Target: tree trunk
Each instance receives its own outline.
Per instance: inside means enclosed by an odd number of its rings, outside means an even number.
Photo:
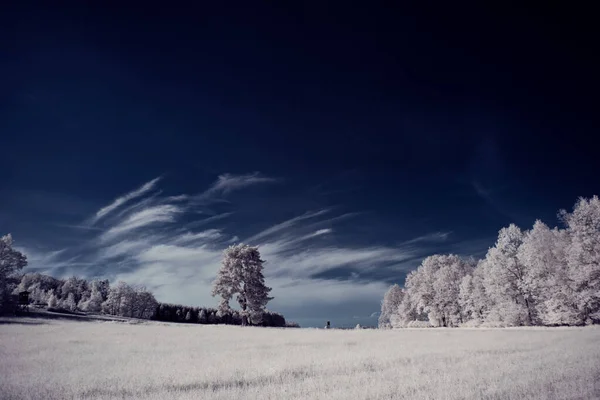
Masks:
[[[528,298],[526,296],[525,301],[525,303],[527,308],[528,316],[528,322],[529,326],[533,326],[533,322],[530,305]]]

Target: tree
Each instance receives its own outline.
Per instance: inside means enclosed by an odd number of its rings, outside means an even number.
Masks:
[[[144,287],[140,287],[136,289],[134,294],[135,298],[135,303],[133,315],[138,318],[145,319],[149,319],[153,317],[158,303],[152,293]]]
[[[230,313],[231,311],[229,303],[232,297],[237,294],[236,299],[241,308],[242,320],[242,325],[249,323],[258,324],[262,322],[262,318],[266,305],[272,298],[268,296],[271,289],[265,285],[263,270],[263,261],[260,257],[258,247],[252,247],[248,245],[240,244],[231,246],[225,250],[222,265],[213,284],[212,296],[220,295],[222,300],[219,305],[219,310],[224,313]]]
[[[11,275],[25,267],[27,264],[27,257],[13,248],[13,240],[11,234],[8,234],[0,238],[0,311],[2,311],[5,305],[8,302],[10,294],[13,289],[8,281]]]
[[[205,309],[201,309],[198,315],[198,320],[200,324],[205,324],[208,322],[207,319],[207,315]]]
[[[402,300],[396,312],[392,313],[390,317],[390,323],[393,328],[400,328],[407,327],[411,322],[418,321],[428,321],[429,318],[425,312],[419,310],[417,306],[409,295],[406,289],[404,289],[404,295]]]
[[[89,297],[89,292],[87,280],[79,278],[75,276],[72,276],[65,281],[61,289],[61,298],[67,298],[70,293],[72,293],[76,304],[79,304],[82,299]]]
[[[132,316],[135,304],[134,301],[134,290],[126,283],[120,280],[115,287],[110,288],[108,296],[102,307],[107,314],[123,316]]]
[[[464,276],[461,282],[459,290],[459,302],[465,321],[472,321],[477,325],[481,324],[485,319],[489,310],[489,300],[483,285],[483,274],[484,272],[481,261],[471,274]]]
[[[596,195],[590,199],[580,198],[575,205],[572,213],[561,211],[562,220],[566,223],[570,241],[566,249],[566,259],[568,270],[567,277],[570,282],[575,293],[574,299],[581,323],[600,322],[600,199]]]
[[[519,259],[518,254],[524,239],[524,235],[520,228],[512,224],[500,230],[495,246],[489,249],[482,264],[484,271],[484,288],[491,301],[491,307],[486,319],[490,322],[511,326],[526,325],[534,325],[537,321],[535,298],[527,282],[527,278],[525,266]]]
[[[575,302],[573,285],[568,278],[565,251],[570,241],[568,232],[564,230],[551,229],[538,219],[530,231],[526,233],[522,244],[519,249],[518,256],[519,261],[525,266],[525,274],[522,284],[525,292],[530,293],[534,301],[536,309],[536,315],[542,323],[550,325],[570,325],[576,323],[578,311]]]
[[[92,284],[91,293],[89,299],[83,302],[81,306],[82,310],[89,312],[96,313],[102,311],[102,305],[103,301],[102,294],[98,286]]]
[[[385,294],[381,304],[381,311],[378,322],[378,326],[380,329],[391,328],[392,326],[390,318],[393,314],[397,313],[401,302],[404,296],[404,292],[402,288],[398,285],[394,283],[388,290]]]
[[[77,305],[75,301],[75,297],[73,293],[71,293],[73,292],[69,293],[67,297],[62,303],[62,308],[73,312],[77,310]]]
[[[51,290],[49,294],[48,301],[48,309],[53,309],[57,308],[58,304],[58,301],[56,295],[54,294],[54,290]]]
[[[459,300],[460,285],[464,276],[472,272],[472,263],[457,256],[452,255],[436,255],[425,258],[417,270],[410,273],[406,279],[405,287],[411,303],[416,307],[417,314],[426,313],[433,326],[456,326],[463,321]]]

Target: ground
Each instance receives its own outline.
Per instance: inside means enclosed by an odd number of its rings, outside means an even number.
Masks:
[[[391,331],[251,328],[158,323],[137,323],[118,321],[88,321],[30,318],[0,318],[0,398],[5,399],[239,399],[553,399],[600,399],[600,327],[572,328],[483,329],[411,329]]]

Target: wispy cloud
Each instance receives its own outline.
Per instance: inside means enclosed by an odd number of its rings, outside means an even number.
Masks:
[[[204,231],[195,233],[190,232],[186,232],[186,233],[179,236],[174,239],[174,243],[183,244],[195,242],[201,240],[212,240],[220,238],[223,234],[217,229],[209,229]]]
[[[316,231],[297,238],[295,239],[289,240],[287,243],[289,244],[296,243],[314,238],[332,233],[333,231],[332,229],[328,228],[324,229],[321,229]]]
[[[78,256],[70,257],[66,257],[68,249],[63,249],[52,251],[44,251],[28,247],[16,247],[19,251],[26,255],[28,264],[27,267],[28,270],[51,273],[56,270],[59,269],[71,268],[84,265],[88,265],[88,263],[80,261]]]
[[[426,242],[441,242],[446,241],[453,232],[447,231],[449,232],[435,232],[424,235],[411,239],[402,243],[405,245]]]
[[[229,240],[228,239],[228,243],[234,243],[239,241],[239,237],[236,235],[234,236]]]
[[[326,247],[306,249],[296,248],[294,252],[289,252],[288,244],[275,242],[260,246],[261,252],[271,265],[268,273],[279,276],[310,277],[334,269],[342,267],[353,267],[363,271],[375,268],[385,264],[397,263],[412,258],[415,254],[409,250],[381,247],[354,248],[350,247]]]
[[[236,190],[253,185],[267,183],[273,183],[279,181],[278,179],[262,175],[258,172],[254,172],[254,173],[242,175],[236,175],[227,173],[219,176],[216,182],[213,183],[210,188],[209,188],[198,197],[202,198],[206,198],[218,195],[226,195]]]
[[[317,217],[324,214],[330,210],[325,209],[314,212],[307,212],[300,216],[296,217],[275,225],[258,233],[245,240],[248,242],[255,242],[260,239],[267,237],[280,232],[291,227],[304,220]]]
[[[491,190],[484,187],[480,182],[476,181],[472,181],[472,184],[473,188],[477,194],[477,195],[486,200],[490,201],[491,199]]]
[[[127,202],[138,197],[142,196],[152,190],[162,177],[158,177],[148,182],[147,182],[137,189],[124,195],[117,198],[110,204],[100,209],[91,220],[92,224],[97,222],[97,221],[118,208]]]
[[[181,208],[174,205],[158,205],[141,210],[132,214],[124,220],[124,221],[113,227],[103,234],[104,239],[110,238],[116,235],[153,224],[162,223],[170,223],[175,221],[175,216],[183,211]]]
[[[196,228],[203,225],[209,224],[216,221],[226,218],[232,215],[234,213],[232,212],[226,212],[224,213],[218,214],[201,220],[195,221],[192,222],[187,225],[188,228]]]
[[[80,230],[89,231],[102,231],[102,228],[97,227],[93,226],[85,225],[65,224],[55,224],[55,226],[65,228]]]

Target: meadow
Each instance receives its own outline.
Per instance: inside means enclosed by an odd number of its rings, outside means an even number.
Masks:
[[[566,328],[353,330],[289,329],[173,324],[153,322],[91,321],[85,322],[28,318],[2,318],[0,322],[0,399],[284,399],[288,398],[311,399],[600,399],[600,327]]]

